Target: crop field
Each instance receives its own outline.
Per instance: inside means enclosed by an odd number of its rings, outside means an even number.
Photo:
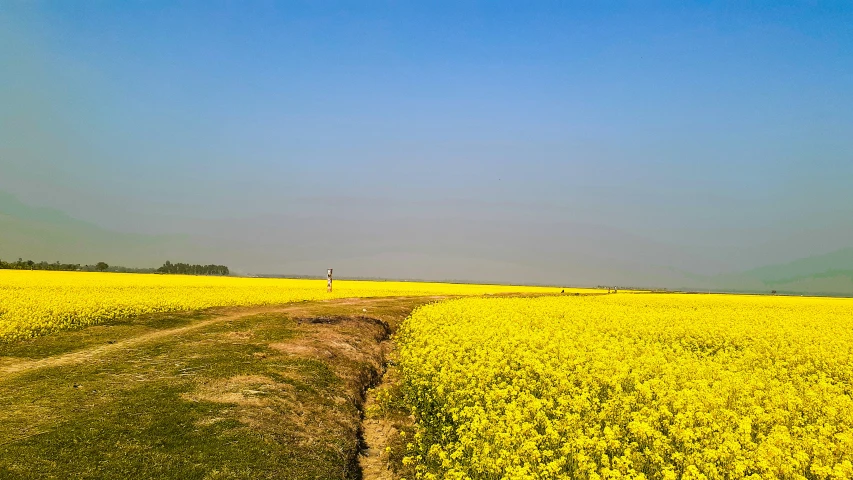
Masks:
[[[66,272],[0,271],[0,478],[102,478],[134,475],[138,478],[485,479],[849,479],[853,471],[853,299],[599,291],[555,288],[405,282],[335,281],[333,293],[326,293],[326,281]]]
[[[853,479],[853,299],[669,294],[618,294],[582,297],[502,298],[466,298],[423,306],[415,311],[398,333],[400,390],[415,422],[403,444],[402,469],[407,478],[440,479],[604,479],[608,478],[685,479]]]
[[[289,302],[332,299],[403,296],[470,295],[512,293],[556,293],[561,289],[537,287],[401,282],[335,281],[333,293],[326,293],[326,280],[308,280],[99,273],[0,270],[0,341],[30,338],[62,330],[96,324],[145,314],[197,310],[213,307],[284,304]]]

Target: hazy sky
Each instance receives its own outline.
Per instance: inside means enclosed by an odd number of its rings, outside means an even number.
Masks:
[[[0,2],[0,189],[31,205],[52,207],[110,230],[148,234],[192,234],[198,247],[186,255],[198,261],[225,263],[242,272],[322,273],[327,264],[348,275],[585,283],[614,279],[639,283],[673,269],[702,274],[735,271],[853,246],[853,2],[812,2],[783,6],[776,2],[442,2],[180,2],[6,2]]]

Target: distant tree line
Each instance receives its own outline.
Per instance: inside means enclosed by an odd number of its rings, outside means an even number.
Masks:
[[[69,271],[98,272],[133,273],[157,273],[157,269],[153,268],[137,268],[118,266],[111,266],[104,262],[98,262],[93,265],[86,265],[67,263],[62,263],[58,261],[52,263],[44,261],[36,262],[32,260],[24,260],[20,258],[16,261],[6,262],[0,259],[0,269],[27,270]]]
[[[56,262],[50,263],[45,261],[35,262],[31,260],[24,260],[20,258],[16,261],[6,262],[0,259],[0,269],[26,270],[73,271],[96,272],[138,273],[188,274],[193,275],[229,275],[230,271],[226,265],[194,265],[183,263],[172,264],[169,260],[161,268],[135,268],[109,265],[105,262],[99,262],[94,265],[86,265]]]
[[[166,261],[164,265],[157,269],[158,272],[168,274],[206,275],[229,275],[229,270],[227,266],[221,265],[203,265],[180,263],[176,263],[172,264],[170,261]]]
[[[117,273],[157,273],[157,269],[153,268],[138,268],[108,265],[104,262],[99,262],[95,265],[86,265],[81,268],[81,271],[101,271]]]
[[[24,261],[24,260],[20,258],[16,261],[12,262],[6,262],[0,259],[0,269],[29,270],[43,270],[66,271],[73,271],[80,270],[81,266],[78,264],[67,264],[58,262],[50,263],[44,261],[36,262],[29,260]]]

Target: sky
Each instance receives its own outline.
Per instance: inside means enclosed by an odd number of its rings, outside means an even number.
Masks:
[[[713,276],[853,247],[853,5],[849,2],[28,2],[0,2],[0,190],[31,206],[53,208],[103,229],[129,234],[192,237],[192,248],[162,252],[180,260],[226,264],[243,273],[323,274],[328,266],[345,275],[540,283],[596,283],[666,284],[682,273]],[[132,265],[142,257],[116,255],[112,261]]]

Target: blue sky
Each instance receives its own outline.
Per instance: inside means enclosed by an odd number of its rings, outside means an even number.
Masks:
[[[296,3],[8,2],[0,6],[0,58],[5,72],[0,97],[10,107],[3,120],[0,188],[31,204],[59,208],[76,217],[121,232],[198,234],[200,245],[217,245],[224,260],[250,271],[312,270],[334,259],[356,273],[392,275],[410,257],[403,276],[417,276],[420,267],[448,263],[428,275],[466,278],[459,259],[491,262],[500,275],[533,278],[558,256],[579,271],[617,270],[641,280],[645,268],[673,268],[710,274],[828,252],[853,243],[853,4],[846,2],[793,3],[439,2]],[[347,231],[336,244],[313,250],[309,245],[327,228]],[[606,230],[623,252],[593,254]],[[514,238],[506,233],[530,231],[530,238]],[[560,279],[555,270],[542,278]]]

